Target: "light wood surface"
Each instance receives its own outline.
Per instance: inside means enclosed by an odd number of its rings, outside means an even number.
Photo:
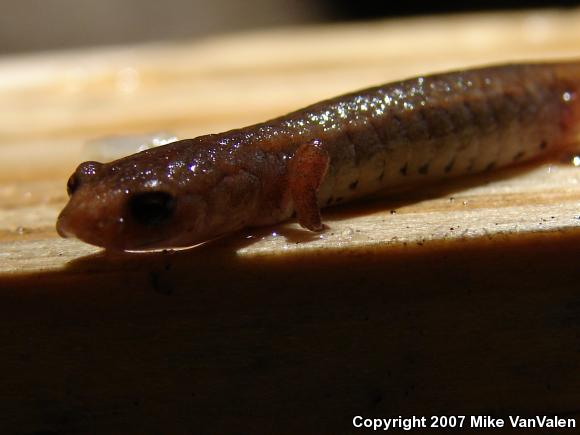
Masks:
[[[118,256],[104,255],[99,249],[55,235],[54,220],[66,200],[65,181],[80,160],[83,143],[98,136],[167,130],[183,138],[258,122],[332,95],[413,75],[499,61],[580,58],[580,10],[439,17],[278,30],[179,43],[54,53],[0,60],[0,410],[0,433],[215,433],[292,434],[353,433],[352,416],[376,418],[419,415],[556,415],[580,419],[578,404],[580,355],[578,351],[580,220],[580,167],[550,162],[323,212],[329,228],[323,235],[304,232],[294,223],[247,231],[194,250]]]
[[[65,182],[82,158],[81,149],[85,142],[103,135],[141,133],[166,129],[184,138],[250,124],[347,91],[418,74],[487,63],[529,59],[580,58],[580,10],[418,19],[271,31],[168,45],[156,45],[47,54],[18,58],[6,58],[0,61],[0,248],[3,257],[0,274],[62,268],[69,260],[96,251],[78,242],[60,240],[54,230],[55,218],[66,201]],[[330,210],[325,217],[331,230],[324,238],[293,245],[283,238],[260,238],[243,250],[242,255],[300,249],[326,249],[467,237],[477,237],[486,234],[576,230],[580,225],[580,171],[571,165],[551,168],[547,166],[515,176],[488,180],[467,190],[457,186],[454,203],[445,194],[408,203],[394,216],[388,203],[368,214],[358,213],[356,218]],[[297,229],[291,223],[282,228]],[[353,230],[353,237],[341,237]]]

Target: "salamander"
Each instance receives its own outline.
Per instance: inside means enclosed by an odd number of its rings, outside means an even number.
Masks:
[[[58,217],[57,230],[62,237],[75,237],[85,242],[114,250],[135,250],[191,246],[252,226],[271,225],[290,219],[294,214],[302,227],[316,232],[323,229],[320,209],[377,193],[386,194],[402,186],[420,186],[450,177],[483,172],[540,157],[573,144],[580,129],[580,62],[499,65],[423,76],[362,90],[320,102],[278,118],[239,129],[182,140],[106,163],[91,161],[80,164],[67,183],[69,202]]]

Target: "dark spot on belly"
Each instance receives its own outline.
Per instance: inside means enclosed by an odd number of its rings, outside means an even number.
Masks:
[[[357,188],[358,184],[358,180],[357,180],[353,182],[349,185],[349,189],[354,190]]]
[[[517,153],[513,158],[514,161],[517,161],[521,159],[525,154],[523,151],[521,151]]]
[[[332,196],[330,197],[329,197],[326,203],[328,205],[329,205],[333,202],[334,198]]]
[[[424,175],[428,174],[429,168],[429,163],[427,163],[418,168],[418,172],[423,175]]]
[[[547,141],[543,140],[539,145],[540,150],[541,149],[545,149],[548,146]]]
[[[336,202],[340,202],[345,198],[341,197],[337,197],[336,200]]]
[[[466,172],[471,172],[473,170],[475,162],[475,159],[472,159],[466,169]]]
[[[453,159],[445,166],[444,171],[445,169],[445,173],[448,173],[452,170],[455,163],[455,159]]]
[[[400,173],[405,176],[407,175],[408,164],[406,162],[404,166],[400,168]]]
[[[494,169],[496,165],[496,162],[490,162],[486,167],[484,170],[485,171],[490,171]]]

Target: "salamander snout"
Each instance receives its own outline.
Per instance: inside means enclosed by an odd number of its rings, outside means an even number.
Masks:
[[[110,180],[98,180],[94,183],[86,182],[75,173],[71,178],[71,196],[69,202],[60,215],[57,222],[57,232],[64,237],[74,237],[95,245],[117,250],[147,248],[159,242],[172,238],[174,230],[179,227],[179,223],[174,222],[179,210],[179,202],[170,190],[148,190],[137,187],[129,188],[119,188]],[[192,222],[196,219],[191,217]]]

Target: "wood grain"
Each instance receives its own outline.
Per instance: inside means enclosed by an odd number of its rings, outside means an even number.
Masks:
[[[547,12],[466,16],[457,16],[444,19],[430,18],[250,34],[178,45],[157,45],[82,52],[67,52],[4,60],[0,64],[0,150],[2,157],[0,172],[1,217],[0,240],[4,251],[15,252],[40,239],[62,244],[68,255],[53,258],[51,267],[60,268],[73,256],[86,254],[86,248],[74,242],[61,243],[52,229],[55,217],[66,201],[64,186],[68,176],[81,160],[81,148],[86,141],[102,135],[168,130],[185,137],[237,127],[278,115],[320,99],[358,88],[421,73],[508,60],[563,58],[580,57],[580,12]],[[478,211],[474,217],[470,207],[463,208],[466,213],[431,202],[438,210],[438,227],[448,211],[456,212],[448,217],[450,222],[471,219],[468,230],[473,234],[494,233],[494,228],[486,228],[497,211],[496,204],[502,201],[511,214],[529,218],[527,222],[503,221],[500,231],[531,231],[569,227],[579,223],[569,209],[577,206],[579,199],[578,171],[574,168],[560,168],[548,177],[541,171],[537,171],[537,181],[525,175],[505,181],[518,195],[528,189],[531,197],[541,192],[548,202],[531,217],[530,210],[509,204],[493,180],[478,195]],[[343,227],[363,227],[370,243],[391,242],[394,234],[412,241],[441,235],[441,229],[430,226],[431,219],[422,214],[426,205],[418,201],[396,217],[389,216],[389,207],[374,215],[376,219],[334,222],[331,211],[328,222],[336,233],[345,231]],[[568,191],[566,202],[549,225],[539,224],[546,214],[552,215],[549,191]],[[23,270],[11,255],[0,269],[0,273]],[[257,251],[280,249],[280,244],[263,241],[254,245]],[[331,237],[322,244],[327,248],[334,245]],[[382,218],[391,225],[376,225]],[[408,226],[417,228],[411,232],[403,230]],[[299,247],[313,247],[306,242]]]
[[[277,30],[178,43],[52,53],[0,59],[0,353],[0,427],[11,433],[351,433],[353,415],[376,417],[465,413],[477,415],[552,414],[575,416],[578,422],[579,340],[580,168],[554,161],[323,212],[329,229],[322,234],[305,233],[293,222],[270,228],[249,230],[193,250],[114,256],[76,241],[59,239],[54,229],[55,218],[66,201],[65,180],[81,159],[82,144],[98,136],[166,130],[185,138],[253,123],[347,91],[423,73],[509,60],[580,58],[580,10],[454,16]]]

